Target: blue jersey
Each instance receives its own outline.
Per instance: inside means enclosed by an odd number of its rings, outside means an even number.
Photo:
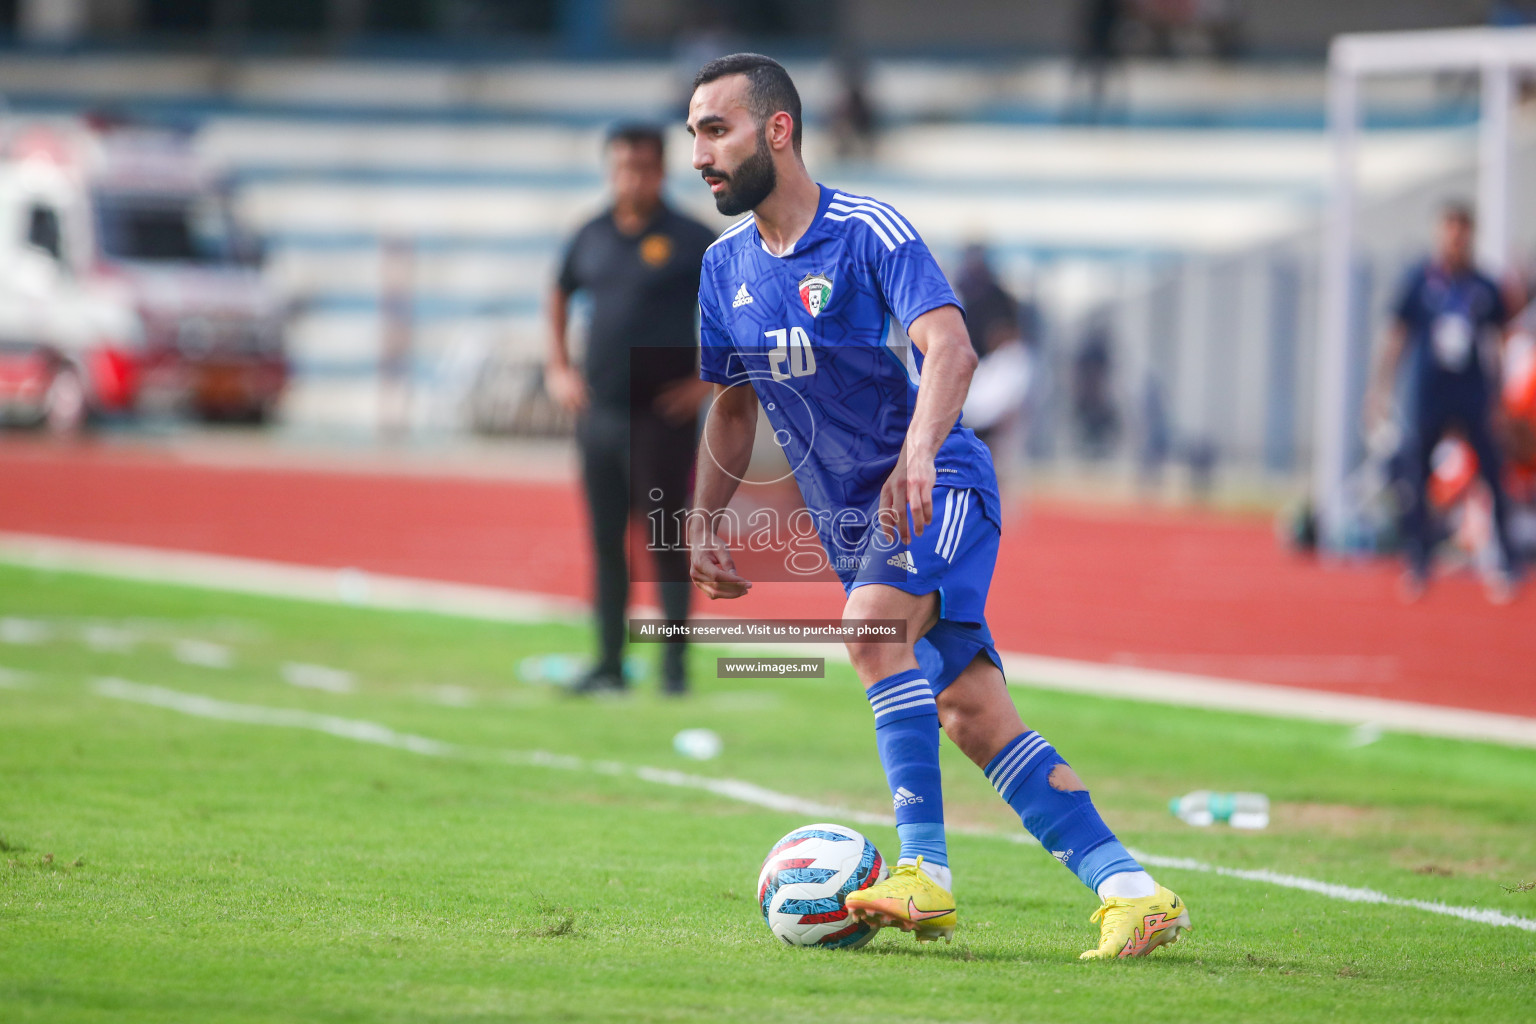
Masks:
[[[1410,269],[1403,282],[1392,312],[1405,331],[1411,379],[1423,398],[1427,390],[1445,384],[1460,385],[1470,395],[1485,398],[1491,391],[1488,369],[1483,359],[1485,349],[1495,342],[1508,314],[1497,283],[1473,269],[1455,276],[1431,260]]]
[[[893,345],[893,319],[905,328],[930,309],[960,304],[934,258],[908,221],[886,204],[822,187],[815,219],[790,252],[777,257],[766,250],[752,216],[727,229],[705,253],[700,279],[701,377],[724,386],[751,383],[784,451],[834,567],[846,583],[866,542],[882,486],[895,467],[912,416],[923,358],[914,345]],[[957,420],[935,456],[936,485],[976,490],[986,516],[1000,526],[996,479],[988,448]]]

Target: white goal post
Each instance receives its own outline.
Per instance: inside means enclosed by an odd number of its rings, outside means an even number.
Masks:
[[[1347,385],[1356,288],[1352,266],[1356,245],[1356,154],[1361,123],[1360,84],[1367,76],[1410,73],[1473,72],[1481,74],[1478,152],[1478,259],[1484,268],[1497,273],[1509,265],[1510,212],[1511,116],[1518,71],[1536,68],[1536,28],[1469,28],[1410,32],[1344,34],[1333,38],[1329,53],[1327,117],[1332,146],[1332,180],[1323,240],[1313,471],[1313,493],[1322,546],[1336,547],[1347,515],[1344,490],[1351,434],[1359,420],[1359,410],[1351,408]]]

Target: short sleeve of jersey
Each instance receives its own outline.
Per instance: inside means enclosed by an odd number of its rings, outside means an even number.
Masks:
[[[1398,323],[1408,326],[1414,326],[1419,317],[1417,301],[1419,288],[1423,278],[1423,269],[1415,266],[1403,276],[1391,309],[1392,315]]]
[[[714,311],[713,299],[706,291],[708,287],[707,283],[701,285],[699,300],[700,340],[700,377],[706,381],[727,386],[741,382],[731,380],[728,368],[729,358],[733,350],[729,335]],[[707,270],[703,281],[708,280]]]
[[[877,246],[876,274],[888,308],[905,329],[922,314],[945,305],[953,305],[963,311],[963,307],[932,254],[921,239],[917,238],[887,250],[882,246]]]
[[[576,269],[577,256],[582,240],[586,233],[586,228],[584,227],[574,234],[567,245],[561,260],[557,278],[557,285],[560,291],[568,295],[575,293],[580,287],[580,282]]]

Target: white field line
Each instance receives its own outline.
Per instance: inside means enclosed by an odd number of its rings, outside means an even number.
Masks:
[[[286,662],[280,668],[281,677],[291,685],[299,687],[341,694],[353,692],[356,687],[354,675],[350,671],[314,664]]]
[[[523,623],[562,620],[589,614],[588,606],[579,601],[505,589],[238,558],[0,531],[0,562],[270,596]],[[1536,719],[1523,717],[1241,681],[1125,665],[1102,664],[1003,651],[1003,662],[1012,685],[1275,717],[1302,719],[1536,748]],[[841,662],[848,656],[841,644],[731,644],[729,648],[765,654],[818,656]],[[655,609],[634,609],[637,616],[657,616]]]
[[[143,638],[138,631],[104,624],[89,624],[81,628],[80,633],[81,639],[87,647],[98,652],[115,653],[130,653]]]
[[[1192,870],[1302,890],[1345,901],[1393,905],[1456,917],[1485,924],[1516,927],[1528,931],[1536,931],[1536,920],[1509,915],[1492,909],[1449,905],[1441,902],[1399,898],[1368,889],[1347,886],[1261,869],[1255,870],[1230,868],[1210,865],[1189,859],[1164,857],[1131,850],[1133,856],[1147,865],[1163,868]]]
[[[0,642],[17,645],[36,645],[48,642],[52,637],[52,629],[47,623],[19,617],[2,617],[0,621]]]
[[[172,644],[172,654],[175,659],[185,664],[202,667],[220,669],[228,669],[233,663],[233,653],[230,648],[224,645],[197,639],[183,638],[175,640]]]
[[[247,724],[289,727],[312,730],[347,739],[399,749],[430,756],[451,756],[460,753],[453,745],[395,731],[377,723],[298,710],[231,703],[210,697],[139,684],[116,678],[102,678],[94,681],[91,688],[100,695],[161,707],[197,717]]]
[[[305,711],[235,703],[110,677],[93,681],[92,688],[99,695],[159,707],[198,717],[238,723],[308,729],[334,736],[430,756],[457,757],[485,756],[472,749],[397,731],[376,723]],[[726,799],[819,820],[836,820],[864,825],[894,827],[895,817],[825,804],[774,791],[743,780],[712,778],[671,770],[536,751],[494,751],[491,756],[508,764],[636,778],[649,783],[703,791]],[[1536,920],[1504,914],[1495,910],[1394,897],[1380,892],[1263,870],[1233,869],[1182,858],[1163,857],[1134,850],[1130,853],[1147,866],[1205,873],[1301,890],[1344,901],[1403,907],[1495,926],[1506,926],[1536,932]],[[1021,834],[1005,834],[983,829],[950,829],[958,834],[1030,844],[1034,841]]]
[[[1383,730],[1536,748],[1536,719],[1527,717],[1233,680],[1137,667],[1084,662],[1003,651],[1004,668],[1009,678],[1027,680],[1029,686],[1094,695],[1275,717],[1292,718],[1351,725],[1368,725]]]

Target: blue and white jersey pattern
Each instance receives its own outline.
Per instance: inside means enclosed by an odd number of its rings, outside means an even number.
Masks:
[[[921,315],[945,305],[961,306],[927,246],[905,218],[884,203],[822,187],[814,222],[789,253],[776,257],[766,249],[750,215],[726,230],[705,254],[700,281],[701,377],[723,385],[752,384],[784,450],[834,568],[846,583],[855,575],[883,484],[892,471],[907,434],[920,378],[923,355],[913,346],[892,347],[893,320],[906,328]],[[971,491],[989,520],[999,522],[996,480],[988,448],[957,421],[936,456],[937,485]]]

